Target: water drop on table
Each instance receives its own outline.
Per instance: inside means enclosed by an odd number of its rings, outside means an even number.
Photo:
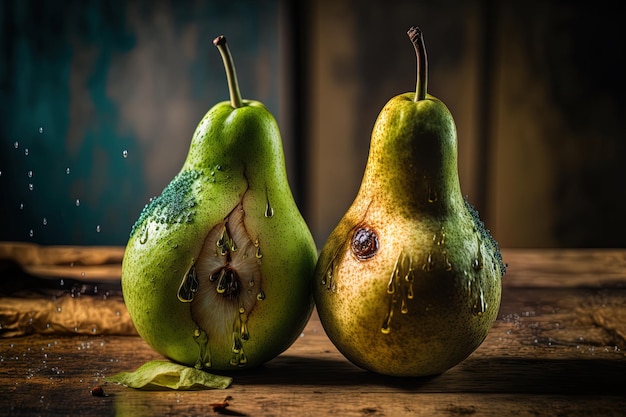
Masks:
[[[80,199],[76,199],[75,204],[77,207],[80,206]]]
[[[124,158],[127,158],[128,156],[128,152],[127,150],[123,150],[122,154]]]
[[[41,135],[44,131],[43,127],[39,127],[38,131]]]
[[[15,149],[18,149],[19,147],[19,142],[17,141],[15,141],[13,145]]]

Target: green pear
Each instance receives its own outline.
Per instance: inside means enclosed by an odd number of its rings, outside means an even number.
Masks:
[[[359,367],[381,374],[396,376],[424,376],[440,374],[464,360],[483,342],[498,313],[501,296],[501,279],[506,270],[497,243],[480,220],[478,214],[462,196],[458,174],[456,129],[453,117],[444,103],[426,92],[427,76],[426,52],[421,31],[412,27],[408,32],[417,52],[418,72],[416,92],[401,94],[389,100],[380,113],[373,128],[367,164],[357,196],[322,248],[315,273],[314,296],[321,322],[329,338],[344,356]]]
[[[231,54],[224,37],[213,40],[222,56],[226,70],[231,100],[218,103],[208,111],[194,132],[187,157],[180,171],[157,198],[146,205],[132,229],[123,260],[121,284],[124,298],[132,320],[139,334],[155,351],[176,362],[198,368],[228,370],[255,366],[274,358],[290,346],[301,333],[313,309],[311,282],[317,258],[317,251],[313,238],[296,205],[288,183],[280,132],[274,117],[261,102],[242,99]]]

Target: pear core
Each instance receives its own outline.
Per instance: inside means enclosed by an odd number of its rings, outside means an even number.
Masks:
[[[184,277],[178,295],[180,302],[191,302],[191,314],[194,321],[206,335],[209,341],[223,345],[231,343],[234,355],[231,361],[233,365],[242,365],[247,361],[242,342],[249,339],[247,320],[258,301],[264,300],[265,296],[262,289],[262,277],[260,268],[261,256],[258,240],[252,241],[245,228],[243,207],[240,203],[223,222],[214,226],[207,236],[196,263]]]

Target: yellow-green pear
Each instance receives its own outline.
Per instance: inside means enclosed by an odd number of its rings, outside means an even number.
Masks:
[[[310,316],[313,306],[311,282],[317,257],[317,251],[312,236],[295,203],[287,178],[280,132],[274,117],[261,102],[242,99],[230,51],[224,37],[220,36],[213,41],[223,57],[230,93],[230,101],[220,102],[208,111],[194,132],[187,157],[180,171],[164,190],[145,207],[132,229],[123,260],[122,271],[122,291],[131,318],[139,334],[154,350],[176,362],[198,368],[228,370],[255,366],[270,360],[288,348],[301,333]]]
[[[366,168],[357,196],[322,248],[315,273],[314,296],[321,322],[328,336],[342,354],[359,367],[381,374],[396,376],[424,376],[440,374],[464,360],[483,342],[497,316],[501,298],[501,279],[506,270],[497,243],[479,219],[478,214],[462,196],[457,168],[457,139],[454,119],[444,103],[427,93],[427,60],[422,34],[418,28],[411,28],[408,33],[415,47],[418,64],[416,91],[395,96],[384,106],[374,125]]]

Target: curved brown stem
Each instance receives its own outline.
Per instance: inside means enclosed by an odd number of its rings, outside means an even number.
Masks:
[[[417,71],[416,92],[414,102],[426,99],[427,89],[428,66],[426,50],[421,30],[417,27],[412,27],[406,32],[414,46],[417,59]]]
[[[232,56],[224,35],[220,35],[213,40],[213,44],[218,48],[223,60],[226,72],[231,104],[235,108],[243,107],[243,100],[240,92],[235,68]]]

